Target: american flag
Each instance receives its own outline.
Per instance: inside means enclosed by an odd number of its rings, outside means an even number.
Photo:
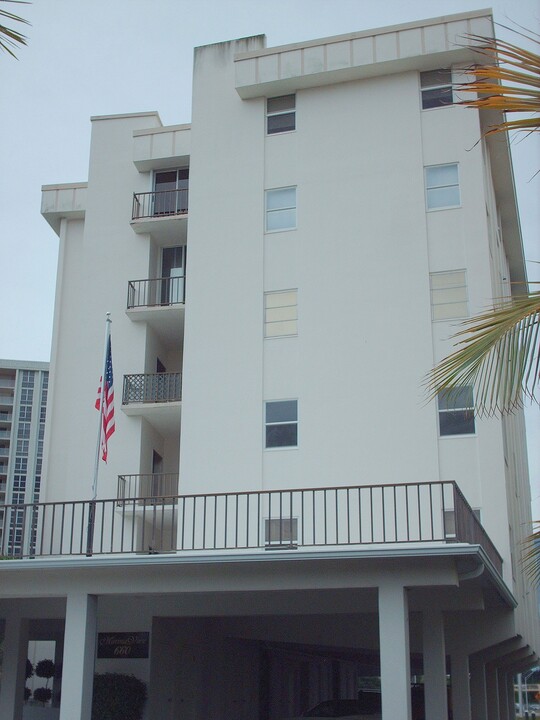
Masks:
[[[109,335],[107,346],[107,350],[105,364],[105,383],[103,391],[103,406],[101,414],[101,434],[100,439],[102,458],[107,463],[108,445],[108,440],[115,431],[114,408],[114,398],[113,375],[112,361],[111,340]],[[96,409],[100,410],[102,391],[102,382],[103,378],[101,376],[98,391],[97,398],[95,404]]]

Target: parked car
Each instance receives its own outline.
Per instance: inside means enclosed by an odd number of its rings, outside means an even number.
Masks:
[[[341,718],[341,720],[381,720],[381,699],[379,693],[361,693],[359,699],[351,699],[329,700],[320,703],[303,714],[301,718],[310,718],[313,720],[324,720],[330,718]],[[299,718],[292,720],[302,720]]]

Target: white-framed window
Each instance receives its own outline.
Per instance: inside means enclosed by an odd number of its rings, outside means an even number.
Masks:
[[[468,316],[467,290],[465,270],[455,270],[430,273],[430,286],[431,300],[432,320],[445,320],[466,317]]]
[[[441,436],[463,435],[475,433],[473,390],[471,386],[457,386],[457,387],[439,392],[438,397],[439,430]]]
[[[280,96],[267,99],[266,109],[267,121],[267,135],[295,131],[295,94]]]
[[[298,312],[297,303],[297,289],[280,291],[268,292],[264,293],[264,336],[268,338],[292,335],[296,335],[298,330],[297,325]]]
[[[453,103],[452,80],[452,71],[448,68],[441,68],[434,70],[420,73],[421,98],[422,102],[422,109],[429,109],[451,105]]]
[[[265,192],[266,200],[266,231],[271,232],[289,230],[296,228],[296,186],[268,190]]]
[[[298,400],[282,400],[280,401],[269,401],[265,403],[265,448],[273,448],[296,447],[298,443]]]
[[[456,207],[460,207],[460,194],[458,168],[458,163],[429,166],[425,168],[426,201],[427,209],[431,210]]]

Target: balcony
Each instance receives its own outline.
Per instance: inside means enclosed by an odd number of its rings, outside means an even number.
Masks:
[[[158,499],[170,503],[175,503],[178,496],[178,491],[179,477],[178,473],[153,473],[151,474],[140,474],[122,475],[118,476],[118,488],[117,497],[121,500],[130,500],[137,499],[140,503],[144,505],[148,499]]]
[[[1,392],[3,393],[0,393],[0,406],[7,407],[11,407],[13,406],[14,398],[13,394],[6,394],[5,392]]]
[[[179,244],[185,244],[187,237],[188,189],[177,189],[140,193],[134,193],[131,225],[136,234],[149,233],[160,245]]]
[[[166,346],[170,344],[172,339],[176,343],[183,333],[185,294],[185,277],[168,277],[162,278],[129,281],[126,313],[133,322],[146,322],[159,336]]]
[[[338,549],[370,550],[383,555],[386,549],[413,545],[418,553],[456,543],[480,546],[495,572],[502,574],[502,559],[468,503],[455,483],[450,482],[300,489],[218,494],[160,496],[159,504],[154,496],[84,501],[6,505],[0,523],[0,555],[11,557],[37,557],[147,553],[157,546],[170,552],[245,552]],[[26,543],[15,545],[10,539],[9,528],[15,525],[19,528]],[[136,480],[132,488],[141,488],[146,481]],[[87,533],[90,521],[92,532]]]
[[[181,373],[156,373],[154,374],[133,374],[124,376],[122,403],[122,409],[127,416],[143,416],[164,437],[177,435],[180,428],[181,406]]]

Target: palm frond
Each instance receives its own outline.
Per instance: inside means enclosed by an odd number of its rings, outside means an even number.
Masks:
[[[540,522],[534,522],[535,531],[531,535],[527,537],[524,543],[524,549],[522,559],[522,564],[524,571],[530,582],[535,587],[540,586]]]
[[[510,121],[504,120],[489,127],[485,135],[513,130],[540,131],[540,55],[503,40],[470,34],[469,39],[479,44],[476,50],[487,58],[486,64],[473,67],[470,72],[476,77],[473,81],[455,86],[456,91],[462,93],[474,93],[478,96],[469,100],[462,100],[459,104],[483,110],[494,110],[505,113],[532,113],[534,117],[525,117]],[[529,38],[538,43],[538,38]]]
[[[0,19],[2,23],[0,23],[0,50],[4,51],[16,58],[14,51],[19,45],[27,45],[27,36],[18,31],[8,27],[3,24],[4,20],[21,23],[27,25],[31,25],[28,21],[15,14],[0,8]],[[24,0],[0,0],[0,2],[9,2],[19,4],[30,4]]]
[[[443,390],[448,390],[462,386],[473,386],[475,390],[475,410],[480,415],[490,415],[509,412],[521,406],[524,397],[536,403],[540,376],[540,291],[534,291],[522,296],[518,296],[503,301],[492,310],[466,320],[462,323],[463,329],[454,335],[458,349],[438,364],[428,375],[425,382],[430,400]]]

